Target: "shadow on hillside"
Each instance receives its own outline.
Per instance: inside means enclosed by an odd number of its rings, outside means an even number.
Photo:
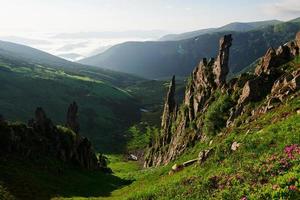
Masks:
[[[64,198],[79,197],[85,198],[94,197],[105,197],[110,196],[112,191],[130,184],[134,181],[131,180],[126,180],[111,174],[106,174],[100,171],[91,171],[67,168],[61,168],[61,166],[54,168],[46,164],[38,166],[22,162],[15,161],[11,161],[4,162],[0,160],[0,186],[4,188],[12,195],[19,199],[42,200],[46,200],[58,197],[66,197]],[[1,190],[0,192],[0,198],[1,196]]]

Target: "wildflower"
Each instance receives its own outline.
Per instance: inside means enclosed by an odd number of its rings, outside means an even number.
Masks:
[[[298,189],[295,185],[291,185],[290,187],[289,185],[289,190],[294,191],[298,191]]]
[[[300,147],[296,144],[292,144],[294,145],[286,146],[284,150],[284,151],[289,159],[295,159],[295,154],[296,154],[300,155]]]

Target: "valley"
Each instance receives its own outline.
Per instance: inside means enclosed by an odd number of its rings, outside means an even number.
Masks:
[[[296,200],[300,198],[300,19],[296,18],[288,21],[271,20],[250,22],[235,22],[223,26],[164,36],[157,41],[127,42],[113,46],[98,54],[75,63],[31,47],[0,40],[0,199],[7,200],[160,200],[261,200]],[[89,32],[77,32],[81,35]]]

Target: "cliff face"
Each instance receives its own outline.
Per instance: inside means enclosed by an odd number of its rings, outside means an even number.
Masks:
[[[90,141],[86,138],[82,137],[70,129],[59,126],[55,126],[47,116],[43,109],[39,107],[36,110],[34,119],[29,120],[28,125],[11,123],[4,120],[0,120],[0,136],[1,140],[0,145],[0,156],[9,156],[11,155],[20,156],[29,160],[33,159],[34,160],[43,157],[55,158],[60,160],[63,162],[72,163],[83,168],[91,170],[102,169],[107,171],[106,161],[103,156],[97,156]],[[73,108],[76,103],[72,103],[70,107]],[[70,108],[67,115],[70,119]],[[76,114],[77,112],[77,105],[76,107]],[[76,128],[78,126],[71,126]]]
[[[166,125],[166,118],[168,126],[162,126],[161,135],[154,140],[147,153],[145,159],[145,167],[155,166],[167,164],[185,151],[188,146],[206,139],[209,132],[205,128],[207,125],[205,119],[209,110],[221,98],[215,94],[229,97],[231,102],[230,107],[225,110],[220,109],[219,114],[224,123],[218,123],[225,128],[237,123],[237,118],[246,113],[250,113],[250,119],[262,112],[266,112],[273,107],[279,102],[283,101],[284,97],[298,90],[299,88],[299,69],[294,68],[289,70],[293,72],[286,73],[287,70],[282,68],[281,66],[299,56],[299,51],[300,31],[295,40],[281,46],[277,49],[270,48],[257,66],[254,73],[241,74],[238,78],[233,79],[226,83],[226,77],[229,71],[229,66],[228,68],[230,48],[232,41],[231,35],[226,35],[220,39],[219,53],[216,59],[212,59],[208,60],[204,58],[192,73],[187,85],[183,104],[178,109],[176,114],[168,112],[169,108],[169,104],[165,103],[165,108],[162,124]],[[249,103],[263,101],[260,107],[249,111]],[[240,119],[238,123],[245,123]],[[166,134],[168,139],[162,139],[166,137]],[[174,95],[172,92],[172,99]]]

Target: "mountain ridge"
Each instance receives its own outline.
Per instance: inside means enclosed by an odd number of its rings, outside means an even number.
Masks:
[[[78,61],[79,63],[92,65],[115,70],[134,74],[145,78],[156,79],[171,77],[174,73],[176,76],[187,77],[195,65],[197,65],[199,60],[204,57],[214,57],[218,52],[216,47],[218,43],[218,38],[225,34],[235,34],[237,42],[233,46],[231,56],[237,59],[231,59],[230,68],[230,73],[233,75],[243,70],[264,54],[265,51],[271,46],[277,46],[292,39],[300,27],[300,22],[286,22],[268,26],[259,29],[243,32],[239,32],[227,31],[201,35],[195,38],[176,41],[128,42],[114,46],[101,54]],[[246,52],[250,52],[249,56]]]

